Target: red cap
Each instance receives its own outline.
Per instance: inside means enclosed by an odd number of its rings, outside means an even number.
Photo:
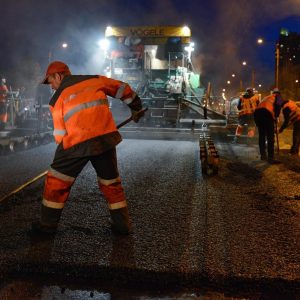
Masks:
[[[51,63],[50,63],[47,69],[46,74],[44,78],[41,83],[44,84],[49,84],[48,79],[49,76],[54,74],[57,73],[65,73],[69,75],[71,74],[71,73],[68,66],[64,63],[60,61],[55,61]]]

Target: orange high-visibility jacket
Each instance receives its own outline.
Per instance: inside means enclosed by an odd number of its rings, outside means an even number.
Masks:
[[[50,110],[53,117],[54,129],[53,133],[56,143],[63,143],[63,148],[67,149],[75,145],[93,138],[117,131],[108,103],[107,95],[120,99],[128,105],[132,102],[136,95],[129,85],[123,82],[102,76],[94,76],[72,75],[64,78],[61,85],[52,98],[50,102]]]
[[[275,120],[275,117],[274,104],[276,100],[276,95],[274,94],[267,96],[264,98],[262,100],[258,105],[256,109],[261,109],[263,108],[268,110],[271,114],[274,120]]]
[[[239,112],[239,116],[253,114],[259,102],[259,99],[257,95],[255,95],[250,98],[242,97],[241,98],[241,108]]]
[[[0,102],[6,102],[7,100],[8,89],[6,85],[4,84],[0,84]]]
[[[284,113],[285,109],[289,109],[290,110],[288,118],[289,122],[289,124],[293,124],[297,121],[300,120],[300,109],[294,101],[290,100],[283,105],[283,111]]]

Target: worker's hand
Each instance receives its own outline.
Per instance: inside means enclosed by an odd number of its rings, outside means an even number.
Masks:
[[[132,110],[131,109],[132,117],[133,121],[136,123],[138,123],[140,119],[141,118],[143,117],[145,113],[145,109],[142,109],[138,111]]]

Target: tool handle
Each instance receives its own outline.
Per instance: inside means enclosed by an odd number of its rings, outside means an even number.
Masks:
[[[133,116],[130,117],[119,124],[117,125],[117,129],[118,129],[124,126],[133,120]],[[147,111],[148,109],[147,107],[142,109],[138,112],[136,113],[138,114],[143,113]]]
[[[279,144],[278,130],[277,121],[277,117],[275,120],[275,133],[276,137],[277,151],[278,155],[280,151]]]

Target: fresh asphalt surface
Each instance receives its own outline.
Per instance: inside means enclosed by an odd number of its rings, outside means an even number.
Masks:
[[[201,173],[198,140],[149,140],[125,139],[117,148],[120,173],[126,194],[133,223],[133,234],[127,237],[116,237],[111,233],[109,225],[109,213],[104,199],[98,190],[95,172],[88,164],[74,184],[69,200],[64,210],[57,235],[46,239],[32,235],[30,231],[31,222],[38,217],[43,186],[42,179],[1,203],[0,212],[1,221],[0,238],[0,273],[2,280],[2,297],[7,292],[6,287],[14,280],[32,279],[60,286],[72,283],[77,290],[81,288],[99,289],[100,285],[114,290],[128,287],[143,288],[153,291],[168,289],[198,289],[216,291],[233,296],[262,295],[278,295],[285,299],[295,299],[300,296],[299,288],[300,278],[300,225],[299,221],[300,211],[300,162],[298,157],[292,162],[286,155],[282,156],[284,164],[271,166],[258,160],[257,146],[231,145],[221,140],[216,145],[221,157],[218,175],[208,177]],[[1,197],[47,169],[52,160],[56,145],[52,143],[22,152],[0,157],[1,168],[0,173]],[[33,289],[30,293],[38,293]]]

